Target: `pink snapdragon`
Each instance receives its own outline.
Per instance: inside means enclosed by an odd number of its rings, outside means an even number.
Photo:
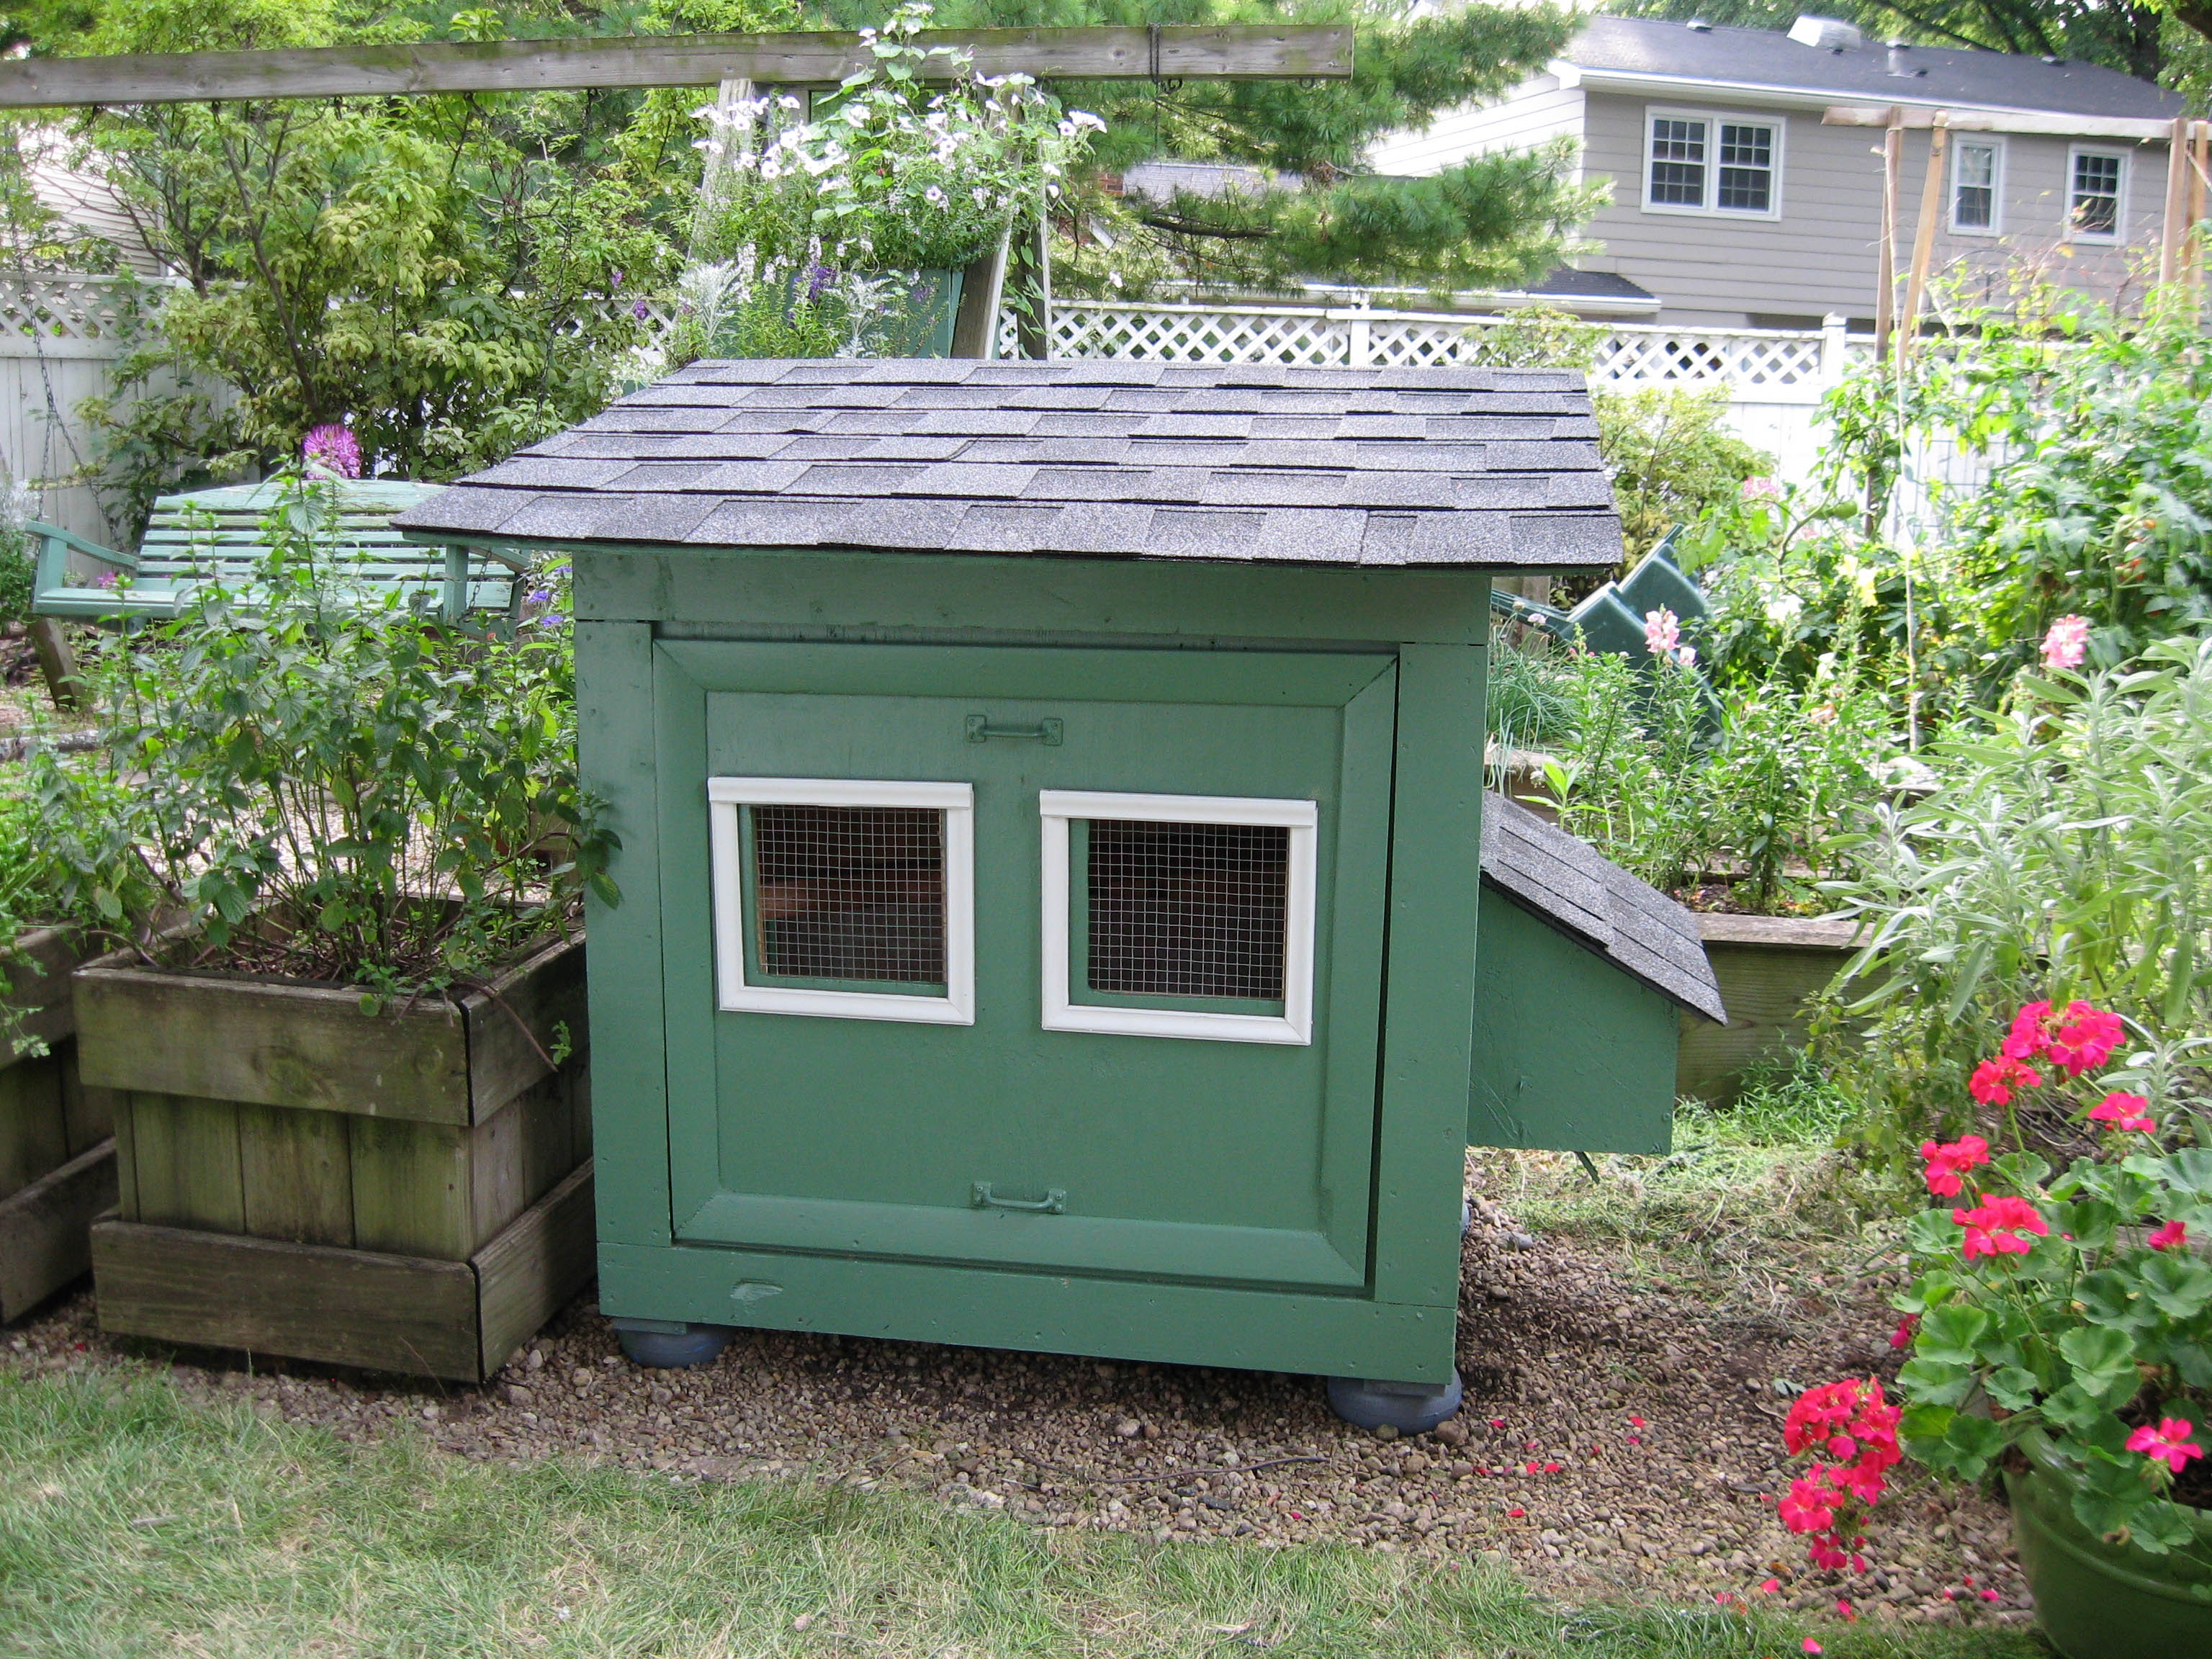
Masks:
[[[2057,618],[2051,625],[2040,646],[2041,654],[2046,667],[2055,670],[2069,670],[2079,667],[2085,657],[2090,623],[2085,617],[2070,614]]]
[[[2154,1429],[2147,1425],[2136,1429],[2125,1443],[2127,1450],[2142,1455],[2153,1462],[2165,1462],[2172,1474],[2179,1474],[2189,1461],[2204,1455],[2203,1447],[2188,1437],[2194,1432],[2194,1425],[2185,1419],[2164,1418]]]

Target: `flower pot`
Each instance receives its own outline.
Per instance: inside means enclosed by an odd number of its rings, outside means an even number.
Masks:
[[[89,1230],[96,1216],[114,1205],[118,1186],[110,1092],[84,1085],[79,1072],[69,975],[84,953],[73,931],[46,928],[21,939],[8,966],[0,966],[0,987],[11,1007],[29,1010],[17,1030],[47,1044],[46,1055],[17,1055],[9,1037],[0,1037],[0,1322],[11,1322],[90,1269]]]
[[[365,1014],[358,989],[144,966],[119,953],[86,965],[74,977],[81,1066],[88,1081],[125,1092],[116,1112],[118,1215],[95,1224],[91,1243],[102,1328],[113,1333],[469,1381],[487,1377],[592,1278],[594,1264],[583,946],[580,939],[543,946],[477,989]]]
[[[2040,1627],[2067,1659],[2180,1659],[2180,1656],[2212,1654],[2212,1511],[2192,1510],[2197,1536],[2192,1548],[2164,1557],[2107,1543],[2077,1521],[2071,1504],[2077,1478],[2044,1437],[2034,1433],[2021,1443],[2028,1468],[2006,1475],[2016,1542]]]
[[[1760,1062],[1785,1061],[1806,1042],[1813,1005],[1855,951],[1858,922],[1828,919],[1704,914],[1698,917],[1704,945],[1729,1018],[1724,1027],[1685,1013],[1677,1060],[1677,1094],[1723,1105],[1734,1103],[1748,1070]]]

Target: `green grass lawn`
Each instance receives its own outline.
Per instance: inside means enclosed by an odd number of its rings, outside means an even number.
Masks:
[[[101,1659],[107,1656],[591,1656],[893,1655],[963,1659],[1003,1655],[1104,1655],[1480,1656],[1481,1659],[1797,1659],[1809,1634],[1835,1659],[1993,1659],[2049,1652],[2023,1634],[1814,1626],[1710,1608],[1543,1605],[1494,1571],[1423,1566],[1357,1549],[1285,1550],[1035,1531],[1004,1516],[951,1512],[930,1500],[790,1482],[706,1486],[559,1462],[519,1469],[470,1464],[404,1441],[363,1451],[313,1431],[186,1403],[158,1373],[0,1377],[0,1654]]]

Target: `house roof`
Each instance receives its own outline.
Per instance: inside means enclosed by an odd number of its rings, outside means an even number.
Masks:
[[[1481,877],[1514,902],[1673,1001],[1717,1023],[1726,1024],[1726,1012],[1705,951],[1696,915],[1598,854],[1594,848],[1498,793],[1484,798],[1481,855]]]
[[[1368,567],[1594,569],[1618,562],[1622,542],[1583,375],[1572,371],[1454,368],[1323,368],[1106,361],[810,360],[701,362],[400,515],[394,523],[422,540],[629,544],[1056,555]]]
[[[2170,119],[2186,112],[2181,96],[2116,70],[2081,62],[1992,52],[1913,46],[1901,54],[1911,73],[1892,74],[1888,48],[1878,41],[1841,51],[1799,44],[1779,32],[1608,15],[1589,16],[1560,60],[1588,72],[1636,75],[1740,89],[1761,89],[1880,104],[1904,103],[2057,112],[2091,117]]]

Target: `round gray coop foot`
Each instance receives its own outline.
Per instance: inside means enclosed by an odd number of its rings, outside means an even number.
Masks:
[[[625,1356],[635,1365],[655,1369],[686,1368],[712,1363],[726,1347],[732,1333],[726,1327],[666,1322],[613,1320]]]
[[[1461,1409],[1463,1385],[1455,1370],[1449,1384],[1437,1385],[1345,1377],[1327,1378],[1328,1403],[1337,1414],[1357,1426],[1370,1430],[1386,1425],[1407,1437],[1432,1430]]]

